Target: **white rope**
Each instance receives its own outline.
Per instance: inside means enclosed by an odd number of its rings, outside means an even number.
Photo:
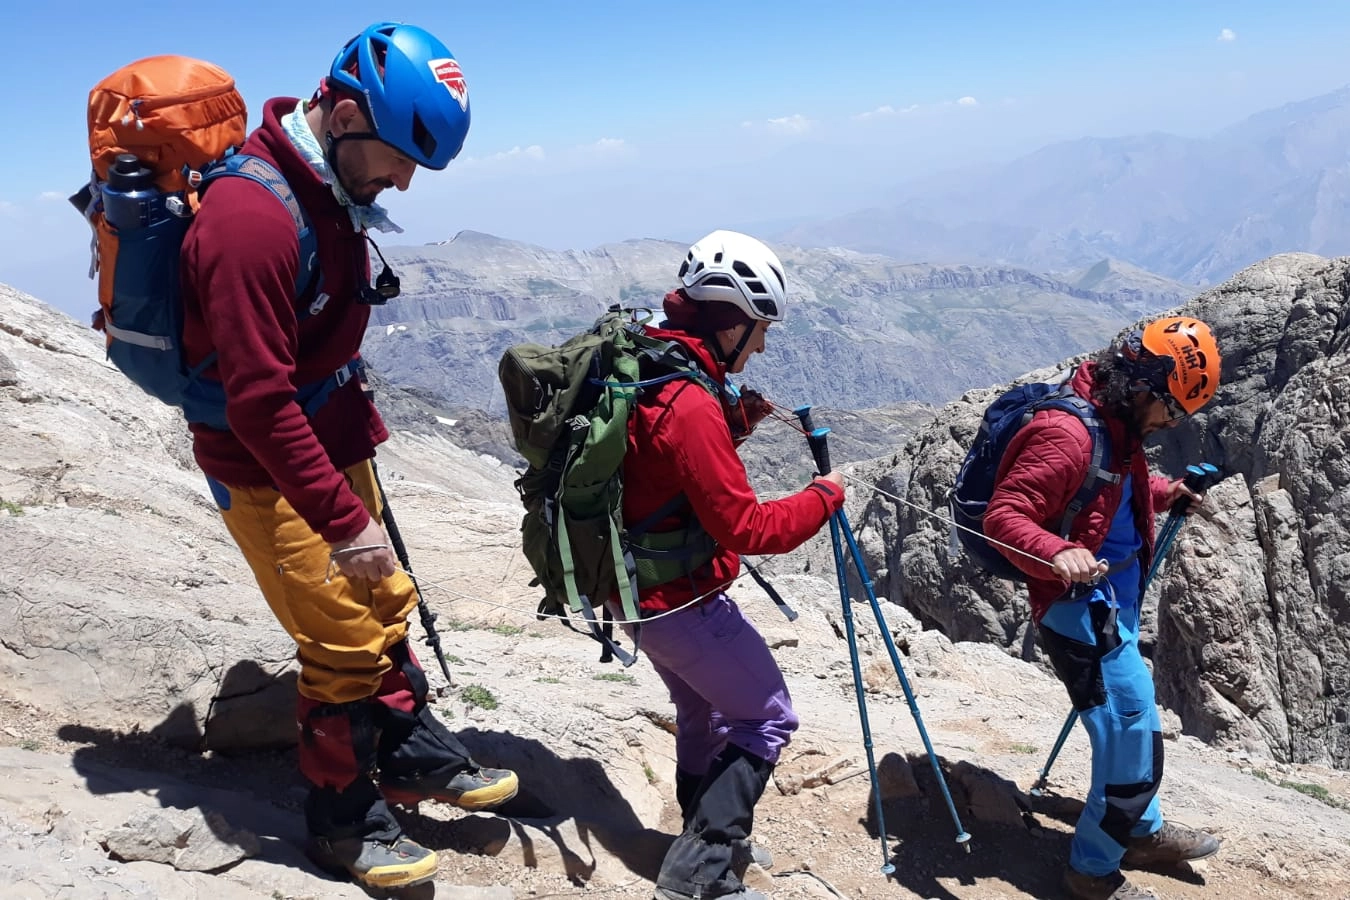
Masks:
[[[964,530],[977,535],[986,542],[1008,550],[1019,555],[1053,568],[1052,563],[1035,555],[1003,542],[994,539],[974,529],[962,525],[947,517],[884,490],[877,486],[839,470],[841,476],[851,483],[855,483],[867,488],[878,494],[894,500],[920,513],[954,528]]]
[[[555,619],[566,622],[574,621],[576,617],[565,612],[558,614],[532,611],[528,613],[517,607],[489,600],[457,590],[446,584],[430,580],[421,575],[415,574],[399,567],[397,570],[409,576],[418,586],[425,585],[436,588],[461,599],[467,600],[492,608],[527,616],[533,619]],[[615,618],[610,621],[614,624],[643,624],[675,614],[689,607],[700,603],[709,597],[725,592],[733,585],[750,575],[748,569],[734,578],[669,610],[644,616],[637,620]],[[756,564],[755,568],[761,571],[771,567],[777,558],[765,562]]]
[[[889,492],[871,483],[840,470],[835,470],[847,481],[895,501],[952,528],[962,529],[978,535],[985,541],[1053,569],[1051,562],[1006,543],[998,541],[960,524],[945,516]],[[446,584],[434,581],[399,568],[418,584],[437,588],[453,596],[489,607],[536,619],[555,619],[566,622],[574,621],[576,616],[567,612],[559,613],[525,612],[516,607],[488,600],[456,589]],[[748,568],[738,576],[669,610],[632,620],[617,618],[611,620],[613,624],[642,624],[673,615],[702,602],[709,597],[724,592],[750,574]],[[758,570],[770,569],[780,557],[774,557],[755,565]],[[800,428],[786,418],[774,416],[777,420],[802,433]]]

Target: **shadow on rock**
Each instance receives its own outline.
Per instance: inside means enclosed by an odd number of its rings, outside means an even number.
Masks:
[[[562,871],[576,884],[584,884],[594,873],[601,853],[615,859],[635,875],[654,882],[666,852],[675,837],[644,826],[599,761],[587,757],[562,758],[537,740],[504,733],[468,729],[457,734],[481,764],[516,770],[522,784],[518,795],[490,815],[473,815],[447,822],[414,815],[404,820],[410,836],[428,846],[461,852],[516,857],[522,866]]]
[[[919,897],[956,899],[938,879],[954,879],[964,885],[1000,880],[1025,895],[1037,897],[1057,896],[1059,879],[1067,862],[1070,835],[1040,826],[1031,810],[1028,797],[1010,782],[991,771],[963,761],[953,764],[938,758],[957,814],[971,838],[966,844],[956,842],[957,830],[927,755],[902,756],[892,752],[879,761],[877,782],[888,841],[889,861],[896,867],[892,878]],[[880,839],[874,793],[869,793],[866,815],[861,821],[872,839]]]
[[[192,704],[181,704],[151,730],[123,732],[66,723],[56,732],[62,740],[80,745],[71,756],[73,765],[93,794],[132,792],[153,795],[163,809],[210,811],[205,821],[229,823],[216,836],[229,842],[236,828],[258,835],[261,859],[318,873],[303,855],[305,830],[301,811],[305,793],[294,759],[294,672],[269,677],[253,662],[241,662],[229,671],[202,728]],[[456,733],[483,765],[507,767],[517,771],[522,785],[519,795],[491,814],[473,814],[447,821],[404,812],[400,815],[411,837],[433,849],[517,859],[522,866],[564,872],[574,883],[583,884],[594,875],[600,855],[610,857],[639,877],[653,881],[673,836],[645,827],[599,761],[589,758],[562,758],[538,741],[505,733],[470,729]]]

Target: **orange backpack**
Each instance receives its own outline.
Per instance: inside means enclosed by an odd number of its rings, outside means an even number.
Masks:
[[[106,331],[105,324],[113,321],[113,289],[119,246],[117,231],[104,219],[100,193],[118,154],[132,154],[153,173],[156,188],[170,195],[175,194],[194,211],[196,203],[194,174],[243,144],[248,110],[230,75],[215,64],[180,56],[168,55],[145,58],[121,68],[99,82],[90,92],[86,114],[93,171],[89,185],[70,199],[89,221],[95,237],[91,274],[98,272],[99,309],[94,326]]]
[[[104,182],[116,155],[131,152],[155,172],[156,185],[163,191],[183,191],[193,185],[188,172],[199,172],[209,163],[223,158],[227,152],[243,144],[248,110],[230,75],[214,64],[180,56],[167,55],[146,58],[119,69],[98,83],[90,92],[87,117],[90,150],[95,176]]]
[[[166,403],[182,407],[189,421],[226,429],[223,387],[200,376],[214,361],[214,354],[189,368],[181,347],[183,313],[179,285],[179,251],[206,185],[219,176],[244,176],[268,188],[291,213],[300,242],[302,261],[295,294],[300,299],[311,285],[317,256],[314,233],[287,182],[266,160],[237,153],[245,138],[248,112],[231,76],[216,65],[187,57],[169,55],[146,58],[123,67],[98,83],[88,95],[88,124],[92,177],[71,200],[95,232],[90,276],[97,274],[99,305],[93,325],[107,334],[108,358],[141,388]]]

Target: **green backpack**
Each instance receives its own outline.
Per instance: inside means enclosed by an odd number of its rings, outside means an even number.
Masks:
[[[529,466],[515,483],[525,509],[521,527],[523,549],[545,594],[538,607],[539,618],[558,617],[571,628],[567,612],[585,619],[591,636],[604,645],[601,662],[616,656],[628,667],[636,658],[617,647],[604,603],[617,592],[625,621],[639,620],[638,590],[677,579],[712,559],[717,545],[693,519],[686,528],[652,534],[648,530],[687,503],[682,493],[643,521],[626,527],[622,514],[624,462],[631,418],[643,390],[677,378],[690,378],[717,397],[720,389],[679,344],[648,337],[642,328],[652,317],[614,306],[589,329],[558,346],[519,344],[505,351],[498,368],[515,445]],[[594,608],[602,607],[602,621],[597,619]]]

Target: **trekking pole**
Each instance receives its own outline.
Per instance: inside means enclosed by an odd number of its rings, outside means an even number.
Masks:
[[[425,634],[424,642],[432,648],[448,686],[453,687],[454,683],[441,647],[441,640],[434,623],[438,615],[431,610],[422,593],[412,570],[405,544],[391,510],[388,500],[373,459],[371,465],[382,508],[382,520],[401,566],[413,585],[416,596],[420,620]]]
[[[1139,600],[1142,605],[1144,596],[1177,534],[1187,518],[1186,514],[1192,502],[1190,496],[1182,495],[1173,504],[1160,535],[1149,570],[1141,587]],[[1079,716],[1077,709],[1071,709],[1046,761],[1035,782],[1028,792],[1032,796],[1039,797],[1044,796],[1051,768],[1077,721]],[[1188,466],[1184,484],[1197,493],[1203,492],[1218,479],[1218,469],[1207,461],[1197,465]]]
[[[875,593],[874,587],[845,512],[842,508],[830,516],[832,542],[836,560],[836,571],[850,649],[851,660],[866,749],[875,791],[879,827],[884,850],[885,833],[880,787],[877,777],[852,617],[843,552],[840,542],[841,535],[847,544],[852,562],[862,584],[880,632],[929,758],[934,773],[957,832],[956,841],[969,850],[970,835],[964,830],[919,710],[916,697],[908,680]],[[807,434],[808,442],[821,475],[832,472],[827,447],[828,428],[814,428],[809,406],[801,406],[794,411]],[[887,875],[895,871],[888,855],[881,871]]]

